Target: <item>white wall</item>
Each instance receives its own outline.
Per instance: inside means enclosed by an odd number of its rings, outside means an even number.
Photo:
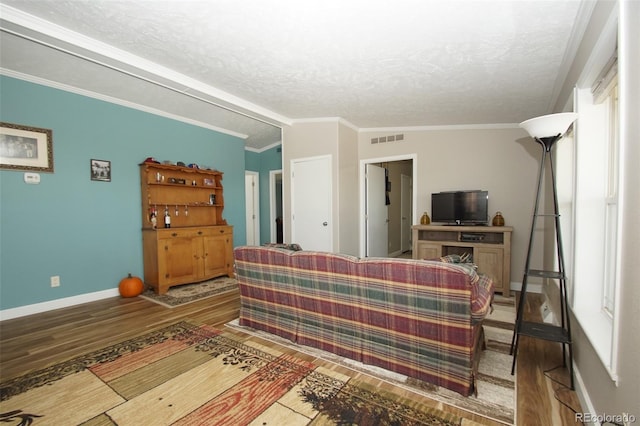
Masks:
[[[290,167],[292,160],[325,155],[332,156],[332,227],[333,251],[348,254],[358,255],[358,229],[356,225],[358,221],[358,213],[357,148],[357,132],[338,119],[331,118],[299,122],[283,128],[283,200],[285,217],[291,217],[291,194],[287,188],[291,188]],[[285,221],[285,242],[292,242],[288,239],[291,234],[291,221]]]
[[[358,135],[356,130],[340,122],[339,126],[338,149],[338,212],[339,236],[336,251],[346,254],[354,255],[358,255],[359,249],[358,239],[359,219],[358,209]]]
[[[481,189],[489,191],[489,209],[490,219],[498,211],[502,211],[507,226],[514,226],[512,249],[511,282],[521,283],[528,241],[537,180],[540,148],[523,130],[516,126],[495,126],[499,128],[456,128],[432,130],[417,130],[371,131],[361,132],[359,136],[359,160],[389,157],[405,154],[416,154],[417,181],[412,184],[417,196],[417,212],[430,212],[430,193],[441,191]],[[404,140],[384,143],[371,144],[371,138],[404,133]],[[541,262],[542,252],[533,259]],[[413,222],[418,223],[420,217],[416,217]]]

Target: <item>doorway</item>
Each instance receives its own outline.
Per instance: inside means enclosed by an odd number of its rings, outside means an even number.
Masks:
[[[378,165],[388,170],[385,186],[388,205],[388,239],[387,244],[389,257],[401,256],[411,245],[410,238],[412,225],[417,217],[416,207],[417,203],[416,194],[413,188],[413,184],[417,179],[417,154],[409,154],[397,156],[361,160],[360,165],[360,213],[360,256],[366,257],[368,241],[374,236],[369,234],[367,223],[367,217],[372,206],[368,205],[366,194],[367,182],[366,169],[369,164]],[[402,178],[403,173],[409,178]]]
[[[283,243],[284,241],[284,226],[282,190],[282,170],[270,170],[269,180],[270,216],[270,242]]]

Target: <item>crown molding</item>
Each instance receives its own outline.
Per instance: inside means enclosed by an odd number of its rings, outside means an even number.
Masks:
[[[399,132],[428,131],[457,130],[484,130],[507,129],[515,129],[519,128],[518,123],[497,123],[495,124],[478,124],[456,125],[444,125],[422,126],[389,127],[369,128],[360,128],[358,133]]]
[[[344,125],[356,131],[361,130],[357,126],[345,119],[341,117],[316,117],[312,118],[293,119],[292,124],[317,123],[329,122],[333,122]]]
[[[0,74],[9,77],[52,88],[107,102],[134,109],[155,115],[193,125],[236,137],[244,140],[248,138],[248,135],[215,126],[185,117],[173,114],[160,110],[98,93],[33,76],[5,69],[0,67]]]
[[[257,153],[261,153],[276,147],[282,145],[282,141],[278,141],[267,146],[259,149],[251,147],[245,147],[245,151],[247,151]]]

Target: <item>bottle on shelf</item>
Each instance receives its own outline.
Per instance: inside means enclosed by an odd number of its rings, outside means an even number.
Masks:
[[[150,213],[150,221],[152,225],[152,228],[155,229],[157,228],[157,209],[154,207],[152,207]]]
[[[166,228],[171,228],[171,216],[170,216],[168,207],[165,207],[164,226]]]

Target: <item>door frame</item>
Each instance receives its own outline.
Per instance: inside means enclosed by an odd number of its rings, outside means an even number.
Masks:
[[[252,212],[256,218],[252,218],[254,225],[254,239],[255,245],[260,245],[260,214],[259,181],[260,176],[259,172],[251,171],[246,170],[245,173],[245,194],[248,189],[246,183],[246,178],[252,175],[254,184],[251,189],[254,206],[254,211]],[[248,206],[245,205],[245,227],[250,218],[249,217],[250,212]],[[248,244],[249,230],[246,228],[245,244]]]
[[[417,154],[405,154],[394,156],[364,159],[360,160],[359,174],[360,212],[359,218],[360,238],[360,257],[365,257],[366,251],[366,222],[365,218],[366,210],[366,173],[365,175],[366,164],[411,160],[412,162],[412,178],[413,182],[412,195],[412,219],[418,217],[416,212],[417,204],[417,191],[416,191],[418,171],[417,163]]]
[[[413,182],[412,177],[401,173],[401,229],[400,228],[401,238],[400,251],[403,253],[411,249],[412,244],[411,237],[412,234],[411,229],[412,223],[407,224],[409,225],[408,234],[408,241],[405,241],[405,230],[402,226],[403,225],[402,220],[403,207],[405,202],[404,195],[407,188],[412,195],[413,193]],[[409,198],[409,219],[411,223],[414,219],[413,214],[411,210],[413,203],[411,198]]]
[[[270,170],[269,175],[269,189],[270,211],[270,234],[271,242],[276,242],[277,238],[277,227],[275,221],[277,217],[276,185],[278,174],[282,183],[283,176],[283,172],[282,168],[277,170]],[[283,224],[283,241],[287,241],[284,236],[285,229]],[[282,211],[284,206],[281,206]],[[284,187],[283,189],[283,195],[284,193]],[[284,217],[284,210],[283,215]]]

